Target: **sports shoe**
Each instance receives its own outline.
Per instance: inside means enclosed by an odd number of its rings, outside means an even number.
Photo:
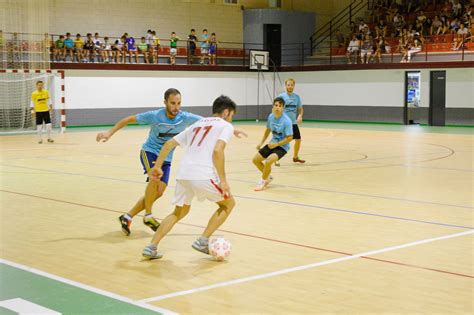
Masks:
[[[192,248],[198,251],[206,254],[209,255],[208,242],[208,240],[201,237],[200,237],[194,241],[192,245]]]
[[[42,144],[43,142],[44,141],[40,140],[39,139],[38,144]]]
[[[159,252],[158,252],[156,247],[152,245],[149,245],[145,247],[142,252],[142,256],[149,259],[159,259],[163,257],[163,254]]]
[[[261,179],[257,184],[257,185],[254,190],[255,191],[262,191],[268,186],[269,182],[270,181]]]
[[[54,140],[50,138],[49,138],[46,140],[50,143],[54,143]]]
[[[267,180],[267,187],[274,179],[272,175],[269,175],[268,179]]]
[[[303,160],[302,160],[298,157],[294,158],[293,157],[293,162],[298,163],[304,163],[307,161]]]
[[[125,215],[122,215],[118,218],[123,232],[126,236],[129,236],[131,232],[130,230],[130,226],[132,222],[132,220],[126,218]]]
[[[146,216],[143,218],[143,222],[146,226],[150,227],[153,231],[155,231],[159,228],[160,224],[157,220],[157,219],[150,215],[151,216]]]

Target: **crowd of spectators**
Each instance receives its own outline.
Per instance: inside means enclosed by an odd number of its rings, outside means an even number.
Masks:
[[[338,47],[345,47],[348,63],[358,63],[381,62],[383,53],[396,52],[402,54],[401,62],[410,62],[413,55],[420,52],[425,44],[435,42],[442,37],[444,42],[450,42],[452,50],[466,49],[465,43],[474,42],[474,2],[467,0],[448,0],[444,1],[430,0],[375,0],[370,14],[369,23],[360,18],[359,23],[351,22],[348,31],[344,34],[340,29],[336,31],[335,37]]]
[[[216,65],[217,49],[218,42],[216,33],[209,34],[208,29],[203,29],[199,39],[194,28],[185,40],[181,39],[174,31],[167,40],[160,40],[155,30],[148,30],[144,36],[136,39],[127,33],[118,38],[102,36],[98,33],[87,33],[85,37],[80,34],[73,35],[69,32],[63,35],[55,35],[45,34],[43,39],[32,44],[28,41],[21,40],[19,34],[15,32],[7,41],[0,30],[0,50],[10,57],[16,59],[15,54],[18,54],[17,59],[21,59],[21,51],[45,51],[52,62],[67,62],[90,63],[94,62],[107,63],[127,63],[134,63],[157,64],[160,56],[166,56],[168,63],[175,65],[178,52],[178,48],[184,48],[182,56],[187,59],[187,63],[191,64],[198,60],[201,65],[205,64]],[[180,41],[184,43],[183,47],[177,47]],[[166,43],[166,49],[162,45],[162,41]],[[23,47],[29,45],[33,47]]]

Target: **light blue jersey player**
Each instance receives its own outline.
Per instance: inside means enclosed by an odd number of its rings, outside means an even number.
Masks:
[[[143,145],[140,154],[140,158],[145,174],[152,169],[162,147],[166,142],[203,117],[188,112],[180,111],[181,103],[181,94],[177,89],[171,88],[164,93],[164,103],[167,108],[147,112],[127,117],[119,121],[112,129],[107,132],[97,134],[97,141],[106,141],[110,139],[113,134],[130,123],[149,124],[151,127],[148,138]],[[173,150],[167,157],[162,167],[163,175],[159,182],[149,180],[145,191],[145,196],[141,197],[130,211],[120,216],[119,220],[125,235],[130,235],[130,227],[133,217],[145,209],[144,224],[156,231],[160,224],[152,215],[152,207],[154,202],[163,195],[168,183],[173,152]],[[235,131],[234,134],[238,136],[242,135],[247,136],[243,131]]]
[[[262,173],[262,177],[258,182],[255,191],[262,191],[268,186],[273,179],[270,174],[272,165],[284,156],[289,151],[290,147],[289,143],[293,140],[293,132],[291,119],[284,113],[284,100],[278,96],[273,102],[272,112],[268,117],[267,122],[267,126],[260,144],[257,145],[257,150],[259,150],[253,159],[253,162],[258,169]],[[272,138],[268,144],[264,146],[263,145],[271,132],[272,134]]]
[[[97,134],[97,141],[106,141],[110,139],[113,134],[130,123],[149,124],[151,127],[148,138],[143,145],[140,154],[140,158],[145,174],[152,168],[164,143],[169,140],[189,126],[203,117],[186,112],[180,111],[181,101],[181,94],[177,89],[171,88],[164,93],[164,103],[167,108],[147,112],[127,117],[119,121],[110,131]],[[150,181],[147,185],[145,196],[141,197],[129,212],[119,217],[120,224],[125,235],[129,236],[132,218],[144,209],[147,211],[144,217],[144,224],[156,231],[159,226],[159,222],[152,215],[152,207],[155,200],[162,196],[168,184],[171,163],[173,152],[171,152],[163,165],[163,176],[160,182],[156,182]]]
[[[293,138],[295,141],[294,153],[293,158],[293,162],[298,163],[305,163],[305,161],[299,158],[299,152],[301,144],[301,138],[300,131],[298,126],[302,121],[304,112],[302,102],[300,96],[294,92],[295,83],[294,79],[286,79],[285,84],[286,92],[280,94],[279,96],[284,100],[285,104],[285,114],[291,119],[293,131]]]

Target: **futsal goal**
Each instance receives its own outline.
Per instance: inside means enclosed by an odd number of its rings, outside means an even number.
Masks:
[[[66,125],[65,96],[65,88],[64,71],[58,70],[22,70],[8,69],[4,70],[0,70],[0,133],[12,133],[34,131],[36,128],[31,109],[31,93],[36,90],[36,81],[44,81],[44,89],[49,91],[51,105],[52,103],[51,120],[53,128],[58,132],[64,132]]]

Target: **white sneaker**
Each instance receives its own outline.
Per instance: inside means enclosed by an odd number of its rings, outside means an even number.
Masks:
[[[268,181],[261,179],[257,184],[257,185],[254,190],[255,191],[262,191],[267,187],[268,183]]]
[[[267,180],[267,187],[274,179],[272,175],[269,175],[268,179]]]

